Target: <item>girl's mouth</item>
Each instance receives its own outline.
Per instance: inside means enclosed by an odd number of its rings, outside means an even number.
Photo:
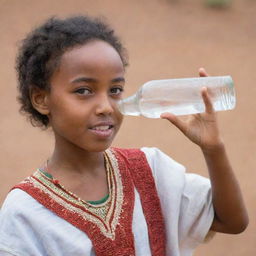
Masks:
[[[103,125],[101,126],[96,126],[92,128],[92,130],[101,131],[106,131],[114,127],[112,126],[114,125]]]
[[[113,133],[114,129],[113,130],[114,126],[112,125],[98,125],[96,126],[95,126],[89,129],[92,133],[98,137],[105,138],[106,138],[110,137]]]

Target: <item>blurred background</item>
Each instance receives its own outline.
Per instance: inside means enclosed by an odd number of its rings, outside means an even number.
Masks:
[[[154,79],[160,79],[198,76],[198,67],[205,67],[210,75],[231,75],[234,79],[237,97],[237,105],[235,110],[218,113],[221,131],[225,140],[228,152],[241,186],[250,215],[250,224],[247,230],[239,235],[231,235],[217,234],[213,240],[199,247],[195,253],[196,256],[252,256],[256,255],[256,226],[255,215],[256,211],[255,180],[256,123],[255,115],[256,111],[255,97],[256,93],[256,72],[254,66],[256,62],[256,0],[69,0],[0,0],[0,31],[1,35],[0,46],[0,105],[1,115],[0,138],[0,206],[11,187],[31,173],[37,167],[47,159],[53,147],[52,135],[50,131],[43,131],[32,127],[25,117],[20,115],[17,101],[16,80],[14,65],[18,42],[35,26],[51,16],[65,17],[74,14],[86,14],[105,17],[114,28],[120,36],[129,53],[129,65],[126,76],[127,82],[125,96],[133,94],[144,82]],[[114,146],[127,147],[156,146],[187,167],[188,172],[193,172],[207,176],[207,170],[200,150],[183,136],[177,129],[164,120],[133,117],[126,117],[122,128],[114,142]]]

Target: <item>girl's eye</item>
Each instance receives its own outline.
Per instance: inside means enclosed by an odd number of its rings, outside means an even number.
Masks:
[[[74,92],[80,95],[87,95],[91,94],[91,91],[87,88],[80,88],[78,89]]]
[[[119,87],[115,87],[110,89],[111,94],[117,95],[122,93],[123,92],[123,88]]]

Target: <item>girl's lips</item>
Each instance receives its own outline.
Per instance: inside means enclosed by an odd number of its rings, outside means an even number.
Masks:
[[[89,129],[92,133],[98,137],[106,138],[112,135],[113,131],[113,125],[97,125],[99,126],[95,126]]]

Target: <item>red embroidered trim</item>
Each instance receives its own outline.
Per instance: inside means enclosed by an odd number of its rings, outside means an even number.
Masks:
[[[47,189],[52,193],[63,200],[64,201],[68,204],[72,205],[72,206],[85,212],[92,215],[93,217],[97,219],[104,225],[105,229],[108,229],[107,225],[102,220],[100,217],[90,212],[85,208],[81,206],[71,202],[64,198],[60,196],[60,195],[50,188],[49,188],[43,183],[38,179],[32,175],[31,177],[34,179],[43,186]],[[45,193],[44,192],[37,188],[35,189],[37,189],[43,193],[44,193],[43,197],[44,195],[45,197]],[[46,205],[42,202],[40,202],[41,204],[45,206]],[[15,188],[22,188],[18,186],[15,186]],[[59,204],[60,206],[61,207],[66,209],[66,208]],[[51,211],[51,208],[46,206],[46,208],[50,209]],[[52,181],[55,185],[55,180],[53,180]],[[69,195],[74,198],[76,198],[72,195]],[[38,199],[34,197],[37,201],[39,201]],[[47,193],[46,196],[50,197],[49,196]],[[67,221],[71,222],[70,220]],[[64,216],[63,218],[65,219]],[[51,200],[53,200],[52,198]],[[62,217],[61,215],[60,217]],[[64,210],[63,211],[64,213]]]
[[[17,185],[12,189],[17,188],[24,190],[40,203],[50,210],[56,213],[60,217],[64,219],[87,234],[92,242],[96,256],[134,256],[135,254],[134,240],[132,230],[132,222],[134,206],[134,192],[133,183],[129,173],[123,162],[117,164],[120,172],[120,177],[115,177],[114,181],[116,184],[116,180],[121,178],[123,189],[123,200],[122,209],[120,214],[118,223],[115,230],[115,239],[113,240],[107,237],[102,233],[97,225],[88,220],[86,220],[78,213],[70,210],[57,202],[47,193],[37,188],[33,182],[34,176],[31,177],[24,182]],[[63,198],[60,198],[68,204],[80,208],[79,206],[69,203]],[[118,199],[117,190],[116,195],[114,209]],[[110,222],[111,224],[114,220],[112,215]],[[85,212],[89,212],[84,209]]]
[[[97,256],[131,256],[135,255],[134,240],[132,230],[132,224],[134,205],[134,184],[140,195],[142,205],[148,228],[151,251],[153,256],[165,256],[165,236],[164,223],[160,204],[151,170],[148,164],[145,156],[143,152],[138,150],[112,149],[118,161],[118,168],[120,172],[120,177],[114,176],[114,182],[116,185],[116,180],[121,178],[123,189],[123,200],[122,209],[119,217],[119,221],[116,227],[114,240],[107,237],[102,233],[97,225],[88,220],[85,220],[83,216],[77,212],[72,211],[56,201],[47,193],[38,188],[33,183],[33,176],[25,182],[19,184],[14,187],[24,190],[40,203],[50,210],[54,212],[60,217],[64,219],[87,234],[92,242],[95,252]],[[72,204],[63,198],[57,195],[68,204],[81,209],[78,205]],[[113,207],[115,208],[119,196],[116,194]],[[113,221],[115,209],[112,214],[109,221],[110,225]],[[86,209],[81,210],[88,213]]]
[[[121,156],[127,164],[134,183],[140,195],[143,210],[148,227],[149,237],[152,256],[162,256],[166,255],[165,247],[166,245],[166,240],[164,220],[161,209],[160,201],[157,192],[154,180],[151,169],[147,161],[145,154],[141,150],[135,149],[119,149],[115,148],[115,151],[120,155],[119,160],[121,163]]]

